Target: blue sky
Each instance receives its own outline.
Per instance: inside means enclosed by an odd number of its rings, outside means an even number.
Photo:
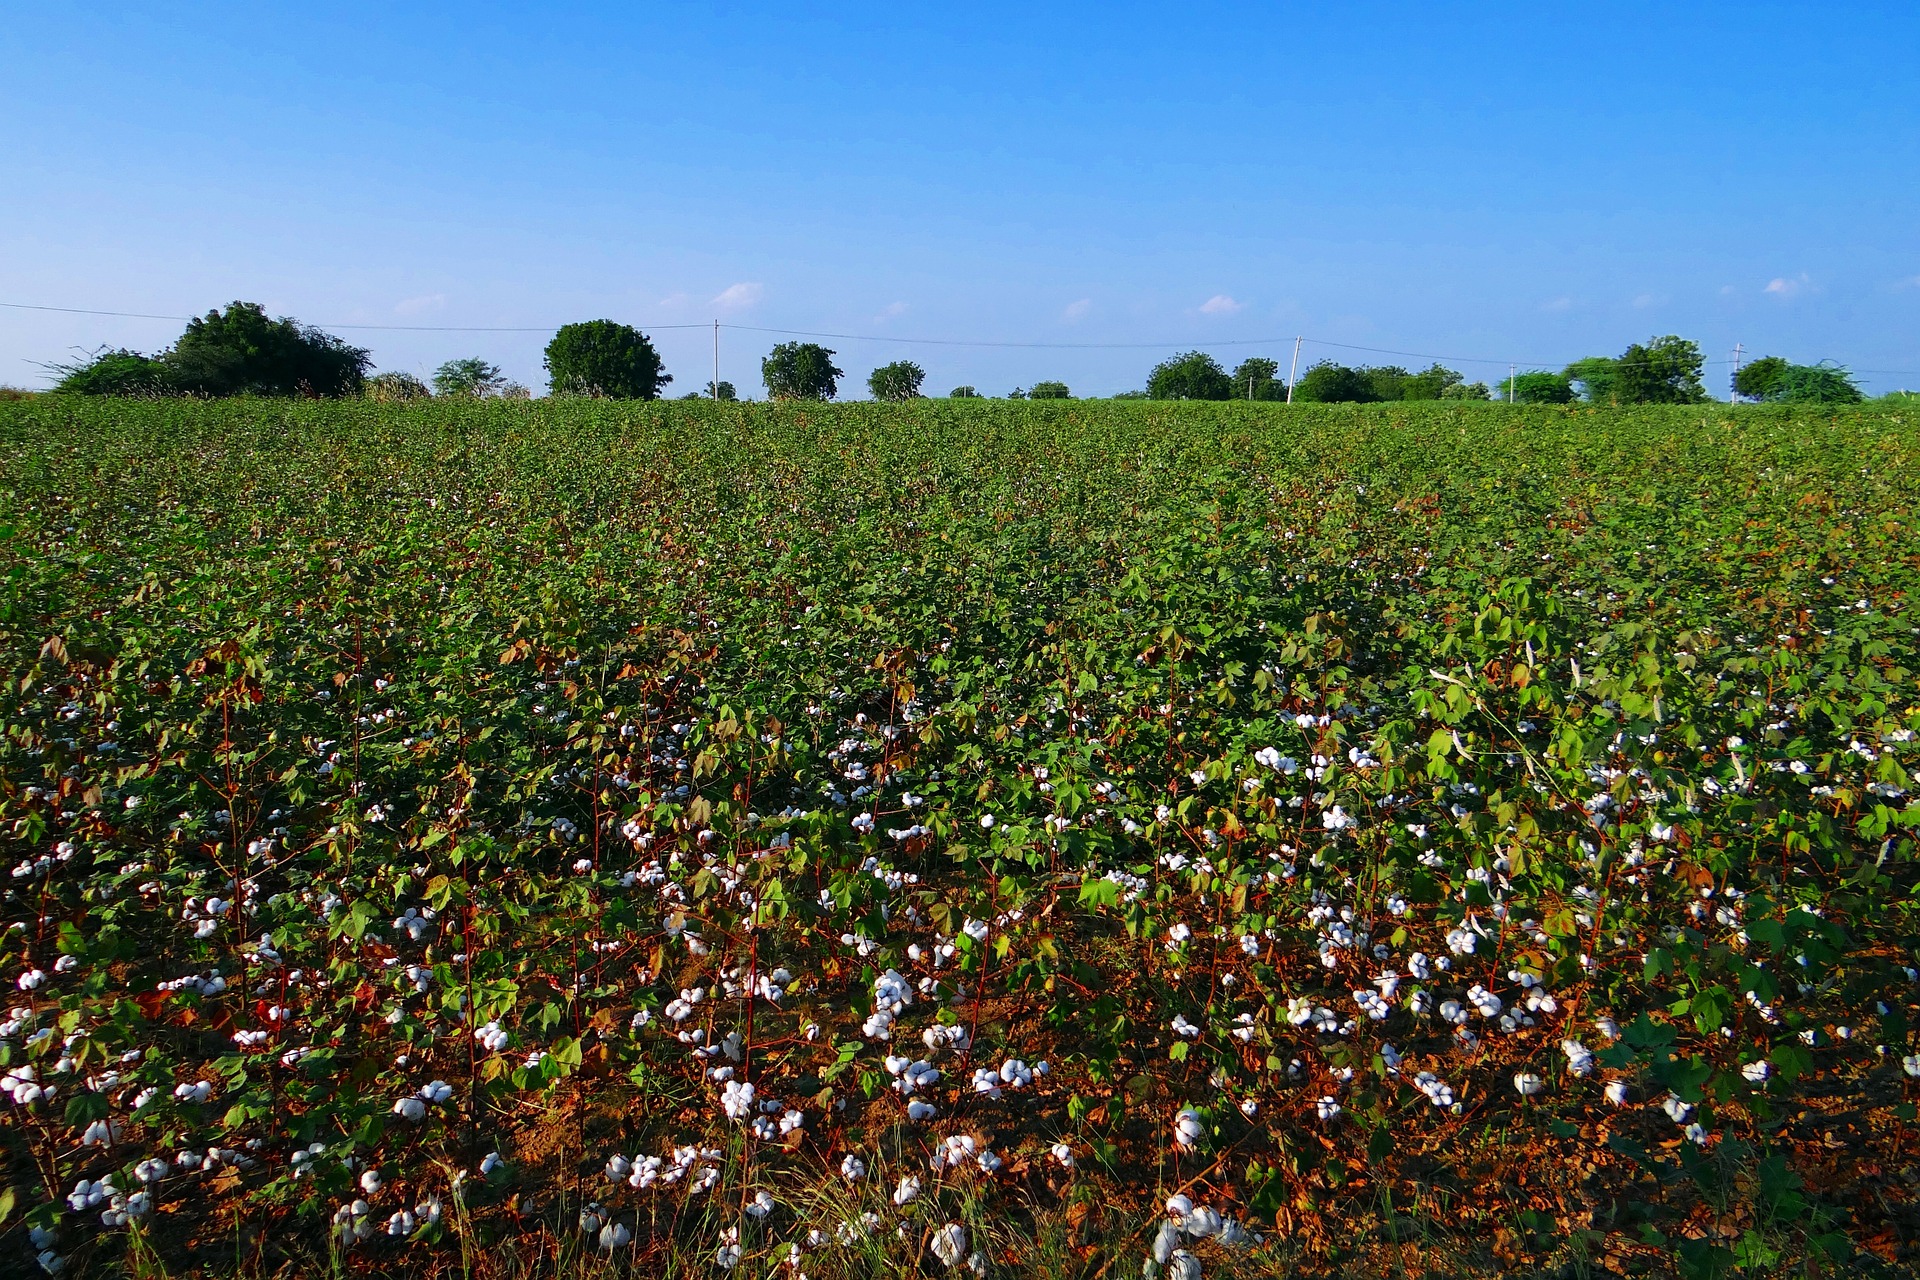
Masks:
[[[1732,348],[1850,364],[1871,391],[1920,386],[1919,7],[1907,4],[1534,4],[898,5],[0,5],[0,131],[8,177],[0,202],[0,301],[178,315],[241,298],[323,325],[543,326],[608,315],[652,332],[682,392],[705,385],[712,332],[662,326],[708,322],[880,336],[833,343],[854,395],[876,363],[910,357],[927,369],[929,391],[967,382],[992,395],[1047,377],[1094,395],[1140,386],[1159,352],[1139,349],[910,346],[905,337],[1065,344],[1149,343],[1288,358],[1292,337],[1490,361],[1455,365],[1488,380],[1674,331],[1723,362]],[[178,323],[0,310],[0,382],[37,385],[41,363],[104,344],[163,347]],[[478,353],[538,389],[544,334],[343,330],[386,368],[425,374],[445,358]],[[758,361],[775,336],[726,331],[722,375],[759,396]],[[1416,362],[1308,343],[1303,358]]]

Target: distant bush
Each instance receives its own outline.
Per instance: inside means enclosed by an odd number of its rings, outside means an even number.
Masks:
[[[510,384],[499,367],[477,357],[469,357],[446,361],[433,374],[434,391],[439,395],[480,397],[497,396]]]
[[[160,360],[123,348],[97,352],[84,361],[49,366],[50,371],[60,375],[52,390],[60,393],[112,396],[152,396],[172,394],[174,390],[170,370]]]
[[[1294,389],[1294,400],[1308,403],[1370,403],[1379,399],[1373,380],[1362,370],[1342,365],[1332,361],[1320,361],[1311,366],[1299,380]]]
[[[216,309],[189,322],[179,340],[158,358],[167,368],[172,389],[185,394],[210,397],[239,395],[335,397],[360,394],[370,359],[369,351],[287,317],[271,319],[259,304],[235,301],[223,312]]]
[[[1171,358],[1154,367],[1148,378],[1147,395],[1154,399],[1226,400],[1233,398],[1233,386],[1227,374],[1212,356],[1198,351],[1191,351]]]
[[[616,399],[654,400],[672,377],[664,372],[662,359],[646,335],[634,327],[604,319],[561,326],[545,349],[544,361],[553,395]]]
[[[1763,357],[1742,368],[1735,378],[1734,387],[1737,394],[1762,402],[1813,404],[1857,404],[1865,398],[1846,369],[1825,362],[1814,365],[1795,365],[1780,357]]]
[[[1520,404],[1569,404],[1575,397],[1572,382],[1565,372],[1534,371],[1515,375],[1509,379],[1502,379],[1493,390],[1493,399]]]
[[[949,398],[982,398],[980,393],[973,387],[968,384],[955,388],[949,392]]]
[[[19,401],[31,399],[40,393],[29,390],[10,386],[0,385],[0,401]]]
[[[916,364],[909,361],[896,361],[873,370],[868,379],[869,391],[876,400],[895,402],[910,400],[918,397],[926,373]]]
[[[430,397],[431,393],[427,386],[411,374],[399,370],[379,374],[365,380],[364,393],[368,399],[385,403],[409,402]]]
[[[1265,357],[1254,356],[1243,360],[1230,375],[1232,398],[1259,401],[1285,401],[1287,389],[1285,383],[1278,378],[1279,366],[1278,361]]]
[[[1070,389],[1066,383],[1057,381],[1043,381],[1034,384],[1028,393],[1029,398],[1036,400],[1055,399],[1071,399]]]

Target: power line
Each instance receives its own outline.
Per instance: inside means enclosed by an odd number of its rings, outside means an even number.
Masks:
[[[557,326],[450,326],[349,323],[329,323],[310,326],[325,329],[414,332],[525,333],[552,333]],[[188,322],[201,317],[110,311],[0,302],[0,307],[67,314]],[[660,324],[647,326],[653,329],[686,329],[707,328],[705,323],[690,324]]]

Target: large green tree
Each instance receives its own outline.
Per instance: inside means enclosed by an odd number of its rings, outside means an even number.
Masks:
[[[1594,356],[1574,361],[1562,372],[1584,401],[1594,404],[1606,404],[1619,402],[1619,371],[1617,361],[1612,357]]]
[[[1521,404],[1568,404],[1574,399],[1573,385],[1567,374],[1548,371],[1528,371],[1502,380],[1493,391],[1493,399]]]
[[[1316,403],[1369,403],[1378,400],[1374,380],[1369,376],[1372,371],[1348,367],[1332,361],[1324,360],[1315,363],[1300,378],[1294,390],[1294,399],[1299,402]]]
[[[1027,394],[1033,400],[1058,399],[1072,399],[1068,384],[1060,381],[1041,381],[1035,383]]]
[[[775,399],[798,399],[831,400],[837,393],[837,380],[845,374],[832,363],[833,351],[815,343],[789,342],[776,345],[762,363],[763,380],[771,397]]]
[[[190,321],[179,340],[159,358],[168,368],[173,388],[187,394],[214,397],[240,395],[333,397],[359,394],[371,363],[369,351],[287,317],[270,318],[259,304],[236,301],[223,311],[216,309]]]
[[[1433,400],[1460,398],[1454,391],[1465,383],[1463,375],[1436,362],[1424,371],[1408,374],[1401,381],[1401,400]]]
[[[925,374],[921,367],[910,361],[896,361],[872,370],[868,380],[869,391],[876,400],[898,402],[919,398]]]
[[[1286,397],[1286,385],[1279,377],[1279,363],[1267,357],[1252,356],[1245,359],[1232,371],[1230,378],[1233,398],[1260,401],[1284,401]]]
[[[1174,400],[1227,400],[1233,398],[1233,384],[1226,372],[1212,356],[1198,351],[1191,351],[1171,358],[1154,367],[1149,376],[1146,394],[1151,398]]]
[[[1738,395],[1762,402],[1777,403],[1851,404],[1863,402],[1864,397],[1846,369],[1830,364],[1798,365],[1779,357],[1761,357],[1743,367],[1735,377],[1734,388]]]
[[[1667,335],[1629,346],[1618,359],[1620,396],[1624,404],[1675,404],[1698,403],[1708,399],[1701,381],[1704,360],[1697,343],[1675,335]]]
[[[606,319],[562,325],[545,349],[544,362],[554,395],[623,399],[654,400],[672,377],[664,372],[662,359],[647,336],[636,328]]]

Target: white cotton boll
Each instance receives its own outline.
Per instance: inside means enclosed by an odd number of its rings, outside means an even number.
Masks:
[[[1676,1095],[1670,1093],[1660,1104],[1662,1110],[1677,1124],[1684,1124],[1692,1112],[1694,1106],[1683,1101]]]
[[[1202,1280],[1202,1267],[1198,1258],[1182,1250],[1176,1250],[1169,1261],[1168,1280]]]
[[[1604,1096],[1607,1102],[1615,1106],[1624,1105],[1629,1099],[1629,1089],[1625,1081],[1615,1080],[1607,1084],[1604,1091]]]
[[[892,1202],[898,1207],[903,1207],[918,1196],[922,1188],[921,1182],[916,1176],[909,1174],[901,1178],[892,1195]]]
[[[392,1108],[392,1112],[411,1123],[420,1123],[425,1117],[427,1110],[425,1102],[417,1097],[408,1097],[396,1101]]]
[[[1167,1200],[1165,1210],[1168,1217],[1176,1222],[1182,1221],[1193,1209],[1193,1201],[1184,1194],[1176,1193]]]
[[[632,1240],[631,1231],[624,1225],[617,1222],[608,1222],[599,1232],[598,1238],[600,1249],[608,1252],[625,1246]]]
[[[1578,1041],[1571,1039],[1561,1041],[1561,1048],[1568,1060],[1570,1072],[1577,1076],[1588,1076],[1595,1068],[1595,1059],[1591,1051]]]
[[[368,1195],[373,1195],[379,1192],[383,1184],[383,1180],[379,1170],[369,1169],[363,1173],[359,1180],[359,1185],[364,1193]]]
[[[426,1102],[436,1105],[443,1104],[452,1098],[454,1090],[450,1084],[441,1080],[434,1080],[420,1090],[420,1095]]]
[[[1050,1148],[1050,1152],[1053,1157],[1063,1168],[1072,1169],[1075,1164],[1075,1159],[1071,1148],[1065,1143],[1056,1143]]]
[[[1514,1089],[1523,1097],[1531,1097],[1543,1092],[1546,1082],[1538,1075],[1532,1072],[1522,1071],[1514,1074],[1512,1080]]]
[[[1174,1123],[1174,1138],[1181,1147],[1190,1147],[1197,1144],[1203,1132],[1203,1124],[1199,1115],[1193,1108],[1183,1108],[1177,1113]]]
[[[979,821],[981,828],[986,830],[990,830],[994,827],[996,819],[991,813],[982,815]]]
[[[1324,1096],[1316,1101],[1316,1112],[1319,1119],[1324,1122],[1330,1122],[1337,1118],[1342,1112],[1342,1106],[1332,1096]]]
[[[1763,1083],[1768,1079],[1771,1072],[1770,1063],[1765,1059],[1760,1059],[1743,1065],[1741,1069],[1742,1075],[1749,1083],[1757,1085]]]
[[[1902,1069],[1908,1075],[1914,1077],[1920,1077],[1920,1053],[1905,1055],[1902,1059]]]
[[[607,1161],[604,1172],[607,1180],[617,1182],[627,1177],[632,1171],[632,1162],[623,1154],[616,1154]]]
[[[975,1069],[972,1079],[973,1087],[976,1093],[980,1093],[994,1099],[1002,1097],[999,1074],[991,1068],[984,1067]]]
[[[403,1238],[412,1234],[416,1225],[416,1219],[412,1213],[403,1209],[391,1215],[386,1226],[386,1235]]]
[[[1222,1226],[1222,1219],[1220,1214],[1212,1208],[1203,1205],[1197,1207],[1188,1215],[1183,1227],[1186,1234],[1195,1239],[1204,1239],[1218,1234]]]
[[[479,1173],[483,1178],[489,1176],[497,1169],[504,1167],[504,1161],[499,1152],[495,1151],[487,1154],[482,1160],[479,1166]]]
[[[1034,1075],[1023,1061],[1015,1059],[1005,1060],[999,1070],[999,1077],[1008,1087],[1018,1090],[1030,1085]]]
[[[924,1122],[934,1118],[938,1115],[937,1108],[934,1104],[918,1099],[914,1099],[908,1103],[907,1111],[909,1120],[916,1123]]]
[[[1708,1143],[1710,1135],[1704,1127],[1696,1122],[1688,1124],[1683,1131],[1686,1138],[1698,1145],[1704,1146]]]
[[[959,1265],[966,1255],[968,1236],[964,1226],[956,1222],[949,1222],[935,1232],[929,1246],[938,1259],[950,1269]]]
[[[744,1208],[747,1213],[757,1219],[763,1219],[769,1215],[775,1207],[775,1201],[765,1189],[756,1192],[753,1198]]]
[[[843,1158],[840,1167],[840,1174],[849,1182],[856,1182],[864,1178],[867,1171],[865,1162],[856,1155],[849,1154]]]
[[[1181,1234],[1179,1227],[1173,1221],[1161,1221],[1151,1247],[1152,1262],[1161,1265],[1166,1265],[1180,1242]]]

